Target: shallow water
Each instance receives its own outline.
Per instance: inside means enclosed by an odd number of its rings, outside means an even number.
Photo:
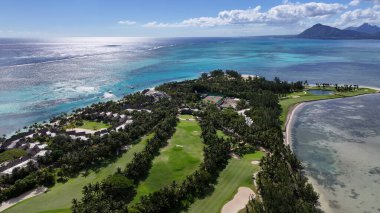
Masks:
[[[327,206],[323,209],[327,212],[380,212],[380,114],[380,94],[375,94],[351,98],[322,101],[309,103],[297,110],[293,127],[291,127],[294,152],[305,165],[307,175],[311,176],[314,181],[314,186],[321,195],[321,201],[326,202]]]

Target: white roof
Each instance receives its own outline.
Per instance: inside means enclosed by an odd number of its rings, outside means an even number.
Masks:
[[[46,144],[42,144],[37,146],[41,149],[44,149],[49,146]]]
[[[30,145],[30,149],[35,148],[33,147],[38,146],[41,144],[39,142],[35,142],[33,143],[29,143]]]
[[[28,162],[33,161],[35,162],[36,161],[32,159],[28,159],[28,160],[21,162],[21,163],[14,166],[8,169],[3,171],[2,173],[8,174],[12,174],[13,170],[16,168],[22,168],[27,166]]]
[[[48,151],[49,150],[42,150],[35,155],[34,156],[35,158],[39,156],[45,156]]]

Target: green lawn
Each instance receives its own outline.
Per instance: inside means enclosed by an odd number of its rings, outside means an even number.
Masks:
[[[255,192],[254,186],[252,180],[252,176],[255,172],[259,171],[259,165],[253,165],[250,161],[256,160],[260,160],[265,153],[258,151],[256,153],[244,155],[240,160],[231,158],[227,166],[220,174],[217,180],[217,184],[215,185],[215,189],[212,194],[202,199],[198,200],[191,205],[188,212],[199,213],[219,213],[224,205],[230,200],[232,199],[237,192],[239,187],[244,186],[252,188]]]
[[[219,130],[218,129],[216,133],[219,138],[228,139],[231,137],[227,135],[223,132],[224,131]]]
[[[0,154],[0,163],[6,162],[7,161],[16,159],[20,157],[28,155],[26,154],[28,153],[24,150],[20,149],[9,149],[11,150],[7,150],[1,153]]]
[[[137,189],[137,194],[132,202],[132,203],[136,203],[140,200],[141,196],[151,193],[160,189],[165,186],[171,184],[173,180],[180,182],[197,169],[203,160],[203,144],[200,137],[201,129],[198,122],[193,120],[192,121],[180,120],[176,128],[176,131],[173,136],[168,142],[168,145],[160,150],[160,155],[153,160],[153,164],[148,177],[145,181],[141,182]],[[193,118],[186,116],[179,116],[182,118]]]
[[[194,119],[193,115],[180,115],[179,117],[183,119]]]
[[[123,169],[132,159],[135,153],[142,151],[148,139],[154,136],[151,133],[150,135],[143,137],[141,141],[135,145],[114,162],[105,167],[101,168],[96,172],[91,171],[89,175],[85,177],[81,175],[76,178],[69,179],[65,184],[58,183],[54,186],[46,193],[26,200],[21,202],[10,208],[4,211],[4,213],[18,213],[23,212],[34,213],[38,212],[51,213],[63,213],[70,212],[71,202],[73,198],[80,198],[82,195],[82,188],[89,183],[101,181],[109,175],[113,174],[117,169],[119,167]]]
[[[92,130],[97,130],[105,128],[107,128],[111,127],[111,125],[101,122],[97,122],[84,120],[83,123],[83,125],[79,126],[76,127],[79,128],[80,128]]]
[[[359,88],[361,89],[351,92],[338,92],[334,94],[330,95],[314,95],[308,92],[298,92],[289,94],[286,98],[280,100],[280,104],[282,108],[282,112],[280,118],[280,119],[282,123],[282,129],[285,130],[285,126],[286,118],[288,114],[290,109],[299,103],[306,102],[321,100],[330,99],[349,97],[351,97],[360,95],[373,93],[377,92],[376,90],[367,88]],[[324,90],[334,90],[331,88],[327,88]],[[320,89],[314,87],[311,89]]]

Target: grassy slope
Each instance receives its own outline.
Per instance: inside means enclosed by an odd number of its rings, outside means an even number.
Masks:
[[[200,137],[201,129],[197,121],[190,121],[180,120],[176,128],[176,131],[173,136],[168,142],[168,146],[160,150],[160,155],[153,160],[153,164],[148,177],[145,181],[141,182],[137,190],[137,194],[132,202],[135,203],[143,196],[158,190],[165,186],[171,184],[173,180],[180,181],[184,180],[189,175],[193,173],[199,166],[203,158],[203,144]],[[181,118],[191,118],[188,116],[181,116]],[[183,146],[182,148],[175,145]]]
[[[19,149],[9,149],[11,150],[7,150],[1,153],[0,154],[0,163],[2,163],[6,161],[13,160],[23,156],[27,155],[27,152],[25,150]]]
[[[82,194],[81,192],[83,187],[89,183],[92,183],[103,180],[105,178],[109,175],[114,173],[118,167],[123,168],[131,161],[135,153],[140,152],[144,148],[148,138],[152,137],[154,135],[151,134],[142,138],[141,142],[133,146],[130,150],[125,153],[118,159],[114,162],[105,167],[101,168],[96,172],[91,172],[86,178],[81,175],[76,178],[69,179],[69,181],[63,184],[62,183],[58,183],[54,186],[46,193],[26,200],[21,202],[10,208],[4,211],[4,213],[16,213],[25,212],[26,208],[30,213],[40,212],[44,211],[53,213],[56,212],[71,212],[67,209],[71,207],[71,202],[73,198],[80,198]]]
[[[299,92],[290,94],[287,98],[280,100],[280,104],[283,110],[280,119],[282,123],[282,129],[285,130],[285,126],[286,118],[289,112],[289,110],[297,104],[303,102],[307,102],[319,100],[332,99],[338,98],[351,97],[366,94],[374,93],[377,91],[376,90],[365,88],[360,88],[359,90],[351,92],[340,92],[333,95],[314,95],[310,93],[306,92]],[[327,90],[331,90],[331,88],[327,88]],[[316,89],[318,88],[314,88],[312,89]]]
[[[252,180],[252,175],[259,170],[259,166],[251,164],[251,161],[256,160],[260,160],[265,153],[258,151],[257,152],[243,156],[243,158],[239,160],[237,159],[231,158],[227,166],[221,173],[217,180],[217,184],[215,185],[215,189],[212,194],[202,199],[197,201],[191,205],[188,211],[196,213],[219,213],[222,208],[228,201],[232,199],[237,192],[238,188],[242,186],[251,187],[254,191]]]

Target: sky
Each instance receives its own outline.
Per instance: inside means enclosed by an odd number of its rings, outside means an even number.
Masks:
[[[74,37],[81,36],[86,37],[90,36],[145,37],[184,37],[227,36],[248,36],[296,34],[317,23],[343,28],[350,26],[357,26],[365,22],[380,25],[380,0],[323,0],[319,1],[263,0],[174,0],[0,0],[0,37]]]

